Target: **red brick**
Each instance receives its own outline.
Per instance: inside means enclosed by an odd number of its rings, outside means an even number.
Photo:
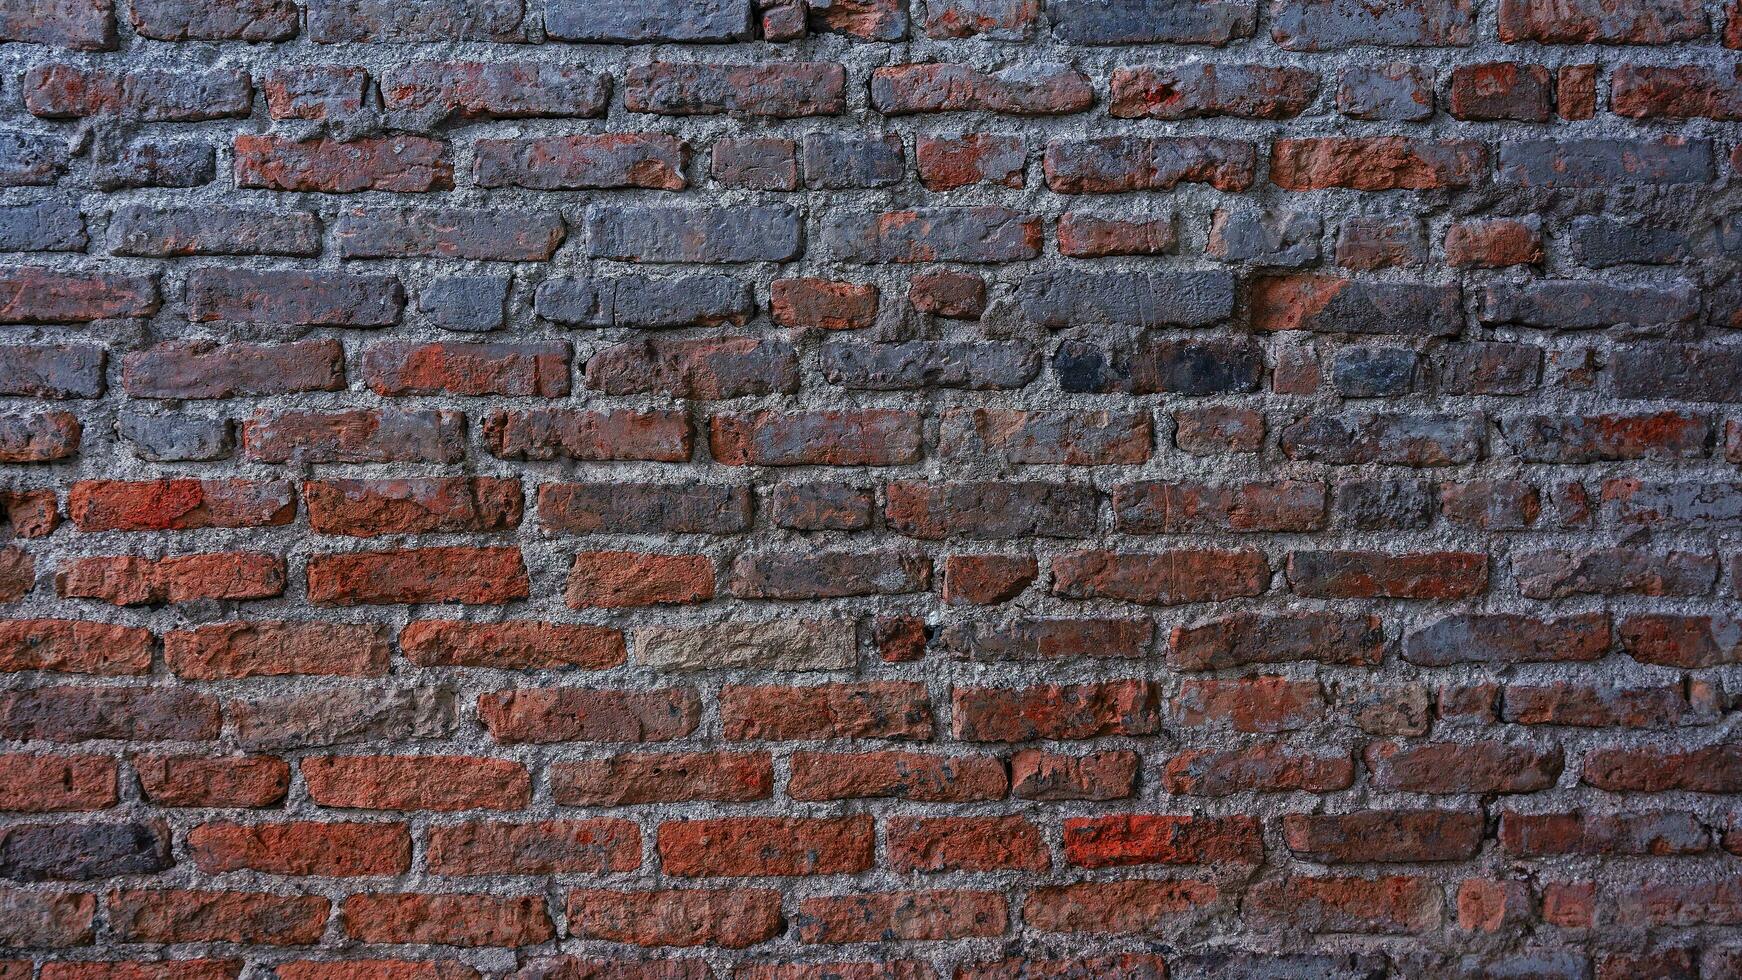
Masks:
[[[713,562],[704,555],[665,555],[630,552],[585,552],[576,555],[570,571],[566,595],[567,604],[573,608],[614,608],[704,602],[713,597],[715,574]]]
[[[507,760],[449,756],[423,755],[415,756],[362,756],[308,757],[298,764],[312,801],[322,806],[369,809],[454,811],[472,809],[519,809],[531,799],[530,779],[523,765]]]
[[[410,869],[411,839],[404,823],[327,823],[302,821],[268,824],[204,823],[189,830],[184,841],[188,852],[202,873],[213,874],[247,870],[276,875],[335,877],[400,874]]]
[[[568,893],[567,916],[570,935],[586,939],[598,939],[647,947],[674,946],[683,947],[707,945],[733,949],[744,948],[773,938],[782,928],[780,892],[765,889],[735,888],[718,890],[696,889],[632,892],[578,889]],[[577,974],[557,973],[558,977]]]
[[[955,736],[960,740],[1015,742],[1040,738],[1065,740],[1093,738],[1108,735],[1150,735],[1159,730],[1160,721],[1153,684],[1132,680],[1075,685],[1049,685],[1019,689],[958,687],[953,690],[951,716]]]
[[[1182,550],[1150,554],[1086,551],[1055,558],[1052,563],[1053,593],[1062,597],[1084,599],[1112,599],[1154,605],[1169,605],[1216,601],[1263,594],[1270,581],[1270,570],[1263,553],[1251,550],[1226,551]]]
[[[690,735],[699,723],[701,707],[695,691],[683,688],[617,691],[578,687],[526,688],[480,695],[478,706],[479,719],[497,741],[507,743],[535,743],[587,741],[616,743],[666,741]]]
[[[769,755],[758,753],[720,753],[620,754],[603,759],[555,763],[551,768],[552,797],[558,804],[568,806],[608,806],[699,801],[741,802],[768,798],[772,794],[773,768]]]
[[[290,523],[297,508],[290,484],[270,481],[167,479],[151,481],[93,480],[74,482],[68,494],[67,514],[80,531],[151,531],[278,526]]]
[[[179,677],[200,680],[312,674],[350,676],[384,676],[388,671],[390,655],[385,630],[373,625],[314,622],[256,621],[219,624],[167,633],[164,638],[164,660]]]
[[[142,398],[171,399],[211,399],[334,390],[344,387],[343,346],[332,339],[280,344],[235,343],[218,346],[206,341],[174,342],[127,354],[123,361],[122,386],[131,395]],[[200,307],[221,320],[231,314],[248,321],[263,316],[317,317],[323,314],[268,313],[245,308],[237,298],[237,307]]]
[[[341,921],[346,934],[363,942],[436,944],[472,947],[515,947],[543,943],[556,935],[543,896],[506,896],[471,894],[356,894],[342,901]]]
[[[1373,810],[1347,814],[1290,814],[1283,816],[1282,825],[1286,845],[1297,857],[1320,863],[1425,862],[1464,860],[1474,856],[1483,843],[1485,822],[1483,813],[1434,810]]]
[[[1141,935],[1190,921],[1193,915],[1213,907],[1222,897],[1217,887],[1208,881],[1188,880],[1139,880],[1087,883],[1036,888],[1030,892],[1023,905],[1023,918],[1027,925],[1042,932]]]
[[[933,731],[932,707],[924,684],[910,682],[886,681],[790,687],[725,684],[718,699],[724,738],[731,741],[762,740],[814,740],[838,738],[878,738],[931,739]]]
[[[475,623],[443,620],[410,622],[401,632],[398,641],[408,660],[425,667],[455,666],[503,669],[532,669],[566,667],[598,669],[621,665],[627,657],[622,631],[604,627],[532,622]]]
[[[305,482],[301,488],[311,527],[316,533],[366,537],[394,534],[486,532],[512,529],[519,524],[522,508],[522,489],[519,480],[482,477],[430,477],[394,480],[334,480]]]
[[[180,889],[121,889],[108,894],[109,926],[119,942],[148,943],[225,942],[255,945],[308,945],[318,940],[325,928],[331,906],[327,898],[315,896],[291,896],[233,891],[211,891]]]
[[[862,893],[801,899],[797,921],[797,939],[804,943],[842,943],[963,939],[1003,935],[1008,925],[1007,899],[997,892],[939,892]]]
[[[970,134],[955,138],[919,137],[916,144],[915,158],[918,175],[923,186],[935,193],[981,184],[1018,188],[1025,186],[1026,146],[1021,137]]]
[[[60,755],[7,753],[0,755],[0,811],[36,813],[66,811],[102,810],[117,803],[117,766],[113,759],[92,755]]]
[[[284,760],[271,756],[253,755],[203,756],[199,755],[141,755],[131,759],[146,799],[165,807],[227,807],[254,808],[271,806],[283,800],[289,788],[290,768]]]
[[[1259,823],[1252,817],[1221,818],[1144,814],[1118,816],[1073,818],[1063,821],[1063,842],[1067,860],[1078,866],[1093,868],[1148,864],[1258,864],[1263,862],[1263,845]]]
[[[466,396],[518,396],[559,397],[569,394],[570,345],[562,342],[520,343],[383,343],[370,346],[363,356],[362,377],[370,389],[383,396],[447,394]]]
[[[1051,865],[1048,849],[1038,827],[1025,817],[894,817],[885,821],[886,853],[888,863],[897,871],[943,872],[1012,870],[1047,871]]]
[[[810,327],[825,330],[858,330],[874,325],[877,317],[879,291],[876,285],[811,278],[777,279],[771,284],[770,311],[775,322],[788,327]]]
[[[312,556],[308,562],[309,601],[322,605],[338,605],[454,602],[458,603],[499,604],[527,597],[531,588],[519,549],[447,547]]]
[[[634,871],[641,863],[640,831],[636,824],[627,820],[602,818],[590,820],[543,821],[534,823],[474,822],[432,827],[428,830],[427,866],[432,873],[445,876],[591,874]]]
[[[1288,190],[1310,190],[1339,187],[1368,191],[1404,189],[1419,190],[1467,187],[1486,172],[1487,154],[1481,143],[1469,141],[1424,141],[1401,137],[1333,137],[1277,140],[1272,147],[1270,173],[1272,182]]]
[[[993,605],[1007,601],[1022,593],[1038,576],[1038,567],[1035,558],[997,555],[951,555],[943,564],[942,600],[950,604]]]
[[[863,872],[871,868],[874,834],[870,817],[825,818],[752,817],[665,821],[658,828],[657,849],[665,873],[685,877],[752,876],[788,876]]]
[[[236,182],[239,187],[289,191],[344,193],[364,191],[418,192],[453,189],[453,171],[447,145],[438,141],[411,135],[364,137],[349,142],[323,138],[304,141],[264,134],[236,136],[234,145]]]
[[[1610,791],[1661,792],[1676,790],[1706,793],[1735,793],[1742,787],[1742,747],[1721,744],[1700,748],[1597,748],[1586,754],[1581,767],[1581,779],[1585,784]]]
[[[1376,552],[1300,552],[1289,554],[1287,572],[1290,587],[1299,595],[1317,598],[1369,598],[1376,597],[1430,599],[1462,598],[1478,594],[1487,589],[1488,561],[1486,555],[1462,553],[1389,554]]]
[[[1470,743],[1440,742],[1407,746],[1396,743],[1373,743],[1365,751],[1365,759],[1374,787],[1390,791],[1438,794],[1480,793],[1528,793],[1551,788],[1563,769],[1563,755],[1559,747],[1541,750],[1492,741]]]
[[[0,621],[0,672],[47,671],[64,673],[112,675],[144,674],[150,671],[154,641],[149,631],[137,628],[61,619],[19,619]]]
[[[1344,750],[1296,748],[1280,742],[1268,742],[1237,749],[1194,749],[1178,754],[1168,761],[1162,773],[1162,783],[1170,793],[1216,797],[1247,791],[1268,793],[1298,791],[1324,793],[1348,788],[1354,780],[1354,764]]]
[[[872,798],[892,798],[934,802],[962,802],[1003,798],[1008,785],[1003,763],[986,756],[944,756],[907,752],[844,754],[800,752],[791,757],[791,774],[787,787],[788,796],[796,800],[819,800]]]
[[[265,599],[283,595],[286,578],[284,558],[275,555],[248,552],[194,555],[156,559],[128,556],[75,559],[63,565],[56,575],[56,589],[62,597],[96,599],[120,605],[148,605],[189,602],[202,599],[233,600]]]
[[[1157,255],[1173,252],[1178,240],[1172,216],[1130,219],[1103,217],[1077,212],[1068,212],[1059,219],[1056,235],[1060,254],[1080,258],[1093,258],[1128,255]]]
[[[1305,727],[1324,715],[1324,702],[1318,681],[1295,681],[1277,676],[1234,679],[1186,679],[1167,707],[1168,722],[1178,726],[1227,726],[1236,731],[1274,733]]]
[[[1084,799],[1089,800],[1106,800],[1126,798],[1132,794],[1139,762],[1136,752],[1115,750],[1078,756],[1026,748],[1011,758],[1011,793],[1018,798],[1045,801]]]

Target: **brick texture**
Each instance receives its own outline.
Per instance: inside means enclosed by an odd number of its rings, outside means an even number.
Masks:
[[[1742,980],[1742,4],[1725,0],[0,0],[0,973],[0,980],[1525,980]]]

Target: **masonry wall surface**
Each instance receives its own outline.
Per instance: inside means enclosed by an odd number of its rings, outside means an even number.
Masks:
[[[1742,251],[1742,8],[1692,0],[875,0],[129,0],[0,0],[0,617],[0,980],[888,980],[1032,978],[1742,978]]]

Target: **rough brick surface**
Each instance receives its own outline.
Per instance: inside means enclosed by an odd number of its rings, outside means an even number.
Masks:
[[[1742,953],[1742,2],[1719,0],[0,0],[0,786],[0,980],[1740,980]]]

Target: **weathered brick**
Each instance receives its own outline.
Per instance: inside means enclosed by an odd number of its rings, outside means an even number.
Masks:
[[[137,605],[188,602],[203,599],[240,600],[270,598],[283,594],[286,578],[283,558],[256,552],[194,555],[156,559],[125,556],[76,559],[61,566],[56,577],[56,590],[64,597],[99,599],[121,605]]]
[[[518,548],[446,547],[312,556],[308,568],[308,601],[318,605],[444,603],[500,604],[527,597],[530,587],[524,562]]]
[[[430,115],[435,118],[484,119],[564,117],[594,117],[603,115],[609,102],[610,82],[608,76],[577,66],[526,61],[415,62],[385,71],[380,84],[381,98],[387,110]]]
[[[233,70],[196,74],[188,72],[132,71],[122,74],[53,63],[29,70],[23,80],[25,106],[32,114],[47,118],[120,117],[148,122],[190,122],[247,115],[253,98],[248,75]]]
[[[143,943],[220,942],[275,946],[306,945],[317,940],[325,929],[331,905],[327,898],[316,896],[282,896],[268,893],[182,889],[119,889],[108,896],[110,927],[122,942]]]
[[[1041,63],[989,74],[962,64],[917,64],[875,69],[871,76],[870,91],[872,106],[884,115],[970,111],[1025,115],[1067,114],[1083,111],[1094,102],[1094,93],[1087,77],[1072,66]]]
[[[1370,598],[1374,597],[1428,599],[1460,598],[1479,594],[1487,588],[1489,573],[1488,557],[1479,553],[1394,553],[1351,551],[1296,551],[1289,554],[1287,572],[1290,588],[1302,596],[1325,598]]]
[[[1388,45],[1410,47],[1458,46],[1471,44],[1474,33],[1474,10],[1467,0],[1395,0],[1376,10],[1348,0],[1305,0],[1301,2],[1277,2],[1272,4],[1272,39],[1287,50],[1308,51],[1334,50],[1362,45]]]
[[[1498,13],[1499,37],[1506,43],[1538,42],[1548,44],[1660,44],[1694,39],[1706,35],[1708,28],[1701,8],[1684,0],[1632,0],[1611,7],[1582,1],[1558,7],[1524,0],[1503,0]]]
[[[583,411],[564,409],[531,409],[523,411],[494,412],[483,421],[481,434],[491,453],[504,459],[647,460],[678,462],[689,460],[693,448],[688,420],[681,412]]]
[[[1708,141],[1673,137],[1655,141],[1629,141],[1602,139],[1564,140],[1521,140],[1499,144],[1495,169],[1499,183],[1541,188],[1580,188],[1636,185],[1705,183],[1713,173],[1712,144]]]
[[[588,135],[489,139],[478,140],[474,146],[474,176],[479,187],[521,187],[534,190],[559,190],[629,188],[680,190],[686,185],[683,173],[688,151],[685,143],[669,135],[646,133],[613,133],[593,136]]]
[[[911,264],[942,261],[993,263],[1027,259],[1037,257],[1043,240],[1040,218],[994,205],[860,214],[848,213],[831,216],[823,230],[824,247],[831,256],[842,262]]]
[[[1634,594],[1668,596],[1695,596],[1708,594],[1717,578],[1718,566],[1712,555],[1678,551],[1659,552],[1623,546],[1582,550],[1542,549],[1515,556],[1512,570],[1519,592],[1529,598],[1552,598],[1583,594]]]
[[[1026,145],[1020,137],[968,135],[956,138],[919,137],[916,145],[915,162],[921,183],[929,190],[941,192],[983,183],[1019,189],[1025,185]]]
[[[796,350],[786,343],[749,337],[724,337],[684,340],[645,340],[628,342],[599,352],[585,364],[585,385],[607,394],[662,393],[681,398],[710,400],[795,391],[798,386]]]
[[[556,483],[539,486],[538,513],[541,522],[554,530],[570,533],[736,533],[749,527],[752,500],[746,488],[724,484]]]
[[[1205,3],[1178,3],[1171,0],[1062,0],[1048,10],[1057,37],[1069,43],[1092,45],[1165,44],[1205,44],[1219,46],[1251,34],[1256,13],[1256,4],[1221,0]]]
[[[515,947],[546,942],[556,935],[542,895],[525,896],[472,894],[356,894],[342,901],[339,918],[347,935],[367,943],[419,943],[471,947]]]
[[[136,0],[128,5],[128,16],[134,31],[141,36],[163,41],[216,41],[233,40],[251,42],[282,41],[295,36],[298,28],[298,9],[290,0]]]
[[[726,263],[792,260],[803,250],[798,212],[784,205],[752,205],[709,207],[660,206],[594,206],[588,209],[585,220],[588,256],[638,262],[685,262]]]
[[[397,322],[404,305],[404,293],[396,277],[319,272],[208,268],[190,275],[187,294],[188,318],[193,322],[240,321],[297,326],[341,326],[362,327],[389,326]]]
[[[1291,424],[1280,433],[1280,446],[1287,457],[1339,465],[1371,463],[1416,467],[1427,467],[1469,462],[1481,456],[1482,423],[1480,417],[1469,416],[1360,414],[1356,415],[1309,415]]]
[[[603,806],[700,801],[739,802],[769,798],[773,789],[773,765],[765,753],[636,753],[595,760],[561,763],[552,767],[552,798],[561,805]],[[639,847],[633,849],[617,848],[621,863],[633,867],[639,863]],[[632,828],[626,821],[610,821]]]
[[[808,671],[848,669],[856,658],[853,630],[842,631],[837,623],[820,620],[777,619],[758,622],[740,622],[688,627],[649,627],[637,631],[635,638],[635,662],[669,670],[695,670],[734,667],[753,667],[769,670]]]
[[[1039,357],[1031,347],[1013,344],[958,343],[917,341],[881,344],[826,343],[821,350],[821,370],[827,382],[847,388],[878,391],[921,389],[931,387],[985,390],[1022,387],[1035,377],[1039,369]]]
[[[16,324],[73,324],[113,318],[151,316],[160,306],[156,276],[113,274],[97,272],[66,272],[45,267],[23,266],[0,269],[0,322]]]
[[[446,143],[411,135],[364,137],[348,141],[323,138],[301,141],[270,135],[238,135],[234,143],[235,177],[238,186],[273,190],[342,193],[369,191],[415,192],[453,189],[453,170]]]
[[[742,415],[715,415],[710,421],[710,448],[715,461],[729,465],[792,466],[798,465],[883,466],[911,463],[919,460],[922,446],[921,418],[914,413],[891,410],[865,410],[793,414],[765,411]]]
[[[311,40],[325,45],[352,42],[401,42],[475,40],[517,41],[522,9],[521,0],[483,0],[473,3],[456,0],[430,0],[406,6],[381,0],[308,0],[308,33]]]
[[[1260,119],[1287,119],[1298,115],[1312,102],[1318,91],[1319,81],[1317,74],[1303,69],[1252,64],[1217,64],[1196,63],[1177,69],[1138,68],[1116,70],[1111,78],[1109,114],[1117,118],[1150,118],[1172,120],[1225,116]]]
[[[841,65],[822,63],[767,63],[743,66],[661,62],[630,69],[623,80],[625,107],[632,112],[682,116],[720,114],[788,118],[838,114],[844,110],[845,71]]]
[[[565,600],[573,608],[609,608],[701,602],[713,598],[715,573],[714,564],[703,555],[666,555],[625,552],[584,552],[576,555],[570,570]]]
[[[1087,323],[1116,324],[1147,328],[1170,326],[1206,327],[1232,316],[1234,304],[1234,278],[1218,271],[1141,274],[1039,273],[1025,277],[1016,289],[1016,298],[1022,314],[1033,323],[1053,329]]]
[[[884,738],[929,739],[933,732],[930,703],[924,686],[913,682],[866,682],[788,687],[727,685],[720,692],[720,710],[725,738],[732,741],[761,740],[804,740],[842,738]]]
[[[751,36],[752,10],[750,0],[708,0],[676,7],[651,9],[628,0],[556,0],[545,13],[545,28],[553,38],[570,41],[636,43],[660,41],[693,42],[721,42],[747,39]]]
[[[571,347],[561,341],[525,344],[436,342],[426,343],[387,342],[371,345],[364,354],[361,369],[363,381],[379,395],[448,394],[464,396],[512,396],[561,397],[569,394]]]
[[[600,873],[634,871],[640,864],[640,832],[635,824],[626,820],[605,818],[590,820],[569,820],[526,823],[483,821],[430,828],[428,863],[434,873],[446,876],[472,876],[498,874],[523,874]]]
[[[1329,137],[1280,139],[1273,144],[1270,161],[1270,181],[1285,189],[1299,191],[1332,188],[1378,191],[1402,189],[1424,190],[1468,187],[1487,171],[1487,151],[1481,143],[1463,140],[1428,141],[1401,137]],[[1507,143],[1502,145],[1502,162],[1504,166]]]
[[[113,254],[159,258],[201,255],[241,255],[264,254],[311,256],[320,253],[321,223],[314,214],[292,210],[272,211],[229,208],[167,208],[126,205],[112,213],[109,225],[110,248]]]
[[[666,821],[658,827],[657,850],[665,873],[681,877],[758,876],[791,876],[864,872],[872,865],[873,820],[862,815],[836,818],[808,818],[750,817]]]
[[[897,482],[887,485],[885,517],[891,529],[908,536],[932,541],[954,536],[973,539],[992,540],[1033,536],[1062,537],[1086,537],[1096,525],[1097,496],[1091,487],[1069,484],[1025,483],[934,483]]]
[[[342,214],[334,232],[341,258],[443,258],[509,261],[542,261],[550,258],[566,235],[561,217],[549,212],[446,208],[442,209],[394,209],[353,209]]]
[[[358,410],[332,412],[310,411],[261,412],[242,425],[243,450],[248,459],[271,463],[340,463],[457,462],[464,454],[464,416],[456,411],[388,410]]]
[[[1165,393],[1194,396],[1251,392],[1258,388],[1264,369],[1262,350],[1250,340],[1141,340],[1134,345],[1102,348],[1071,340],[1061,344],[1052,362],[1061,387],[1066,391],[1147,394]]]
[[[774,890],[737,887],[726,889],[692,889],[628,892],[579,889],[569,892],[567,916],[571,935],[647,947],[715,946],[730,949],[746,948],[776,936],[782,924],[780,893]],[[620,972],[618,960],[601,968]],[[569,972],[549,972],[548,977],[576,976]],[[584,964],[578,968],[582,977],[593,968]]]
[[[1374,65],[1351,65],[1339,74],[1335,99],[1338,110],[1346,116],[1366,120],[1421,121],[1431,116],[1434,109],[1434,98],[1430,75],[1420,67],[1408,62],[1385,62]]]
[[[1110,137],[1084,140],[1056,139],[1048,143],[1043,160],[1048,187],[1055,192],[1067,194],[1109,194],[1143,190],[1166,191],[1182,183],[1205,183],[1224,191],[1243,191],[1255,180],[1256,150],[1251,143],[1207,137]]]

